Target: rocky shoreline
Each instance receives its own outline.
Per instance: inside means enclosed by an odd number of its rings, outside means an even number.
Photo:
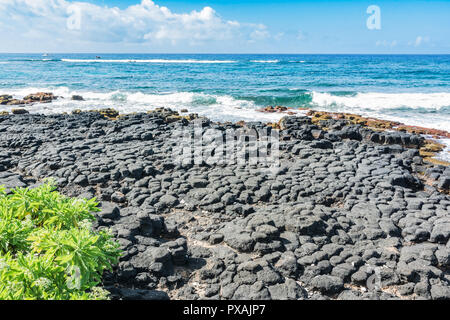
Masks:
[[[103,284],[115,299],[440,299],[450,299],[450,195],[450,167],[424,161],[423,148],[428,144],[421,135],[404,131],[376,130],[345,118],[286,116],[278,123],[215,123],[193,114],[182,115],[167,109],[158,109],[145,114],[119,115],[112,110],[43,116],[35,114],[0,115],[0,184],[8,188],[34,186],[47,177],[54,177],[61,192],[69,196],[84,198],[97,197],[102,207],[96,228],[110,228],[125,252],[113,272],[105,274]],[[194,132],[201,124],[202,150],[212,156],[220,151],[209,139],[208,132],[240,132],[244,138],[264,130],[279,134],[279,167],[273,171],[265,171],[255,164],[177,162],[173,156],[181,133]],[[240,147],[250,151],[255,140],[244,139]]]
[[[309,108],[296,108],[280,106],[268,106],[264,108],[256,110],[257,112],[283,114],[292,116],[296,116],[300,112],[312,118],[312,123],[318,125],[323,129],[327,131],[327,120],[346,120],[347,123],[360,125],[371,129],[375,131],[396,131],[422,135],[427,138],[426,142],[422,145],[419,151],[425,162],[446,166],[450,165],[449,159],[450,147],[442,143],[442,139],[450,139],[450,132],[443,130],[407,125],[403,123],[392,121],[373,118],[369,118],[356,114],[321,111],[317,111]],[[48,104],[58,100],[68,98],[54,95],[52,92],[39,92],[29,94],[21,98],[14,98],[13,95],[7,94],[0,95],[0,106],[5,106],[6,110],[0,111],[0,115],[4,115],[13,114],[17,115],[30,113],[29,107],[35,104]],[[119,115],[118,111],[109,108],[98,111],[112,119],[116,119]],[[70,101],[86,101],[81,95],[71,95]],[[185,114],[189,112],[187,109],[181,109],[180,113]],[[278,128],[278,123],[271,124],[274,128]],[[75,114],[82,110],[74,110]]]

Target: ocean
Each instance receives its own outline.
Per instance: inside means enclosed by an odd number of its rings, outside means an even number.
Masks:
[[[177,110],[186,109],[218,121],[254,120],[271,121],[279,119],[283,115],[262,113],[255,110],[269,105],[353,113],[427,127],[450,131],[450,55],[242,55],[144,54],[0,54],[0,94],[11,94],[19,99],[27,94],[42,91],[52,92],[61,98],[49,104],[37,104],[27,107],[30,112],[43,113],[55,113],[111,107],[125,113],[144,111],[158,107],[169,107]],[[86,101],[71,101],[71,95],[82,95]],[[12,109],[8,106],[0,106],[0,111]]]

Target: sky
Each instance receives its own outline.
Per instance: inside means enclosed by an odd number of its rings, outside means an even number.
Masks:
[[[266,1],[258,0],[153,0],[0,0],[0,52],[20,53],[184,53],[297,53],[414,54],[450,54],[450,1],[425,0],[421,1],[409,0],[332,1],[318,0],[313,1],[291,0]]]

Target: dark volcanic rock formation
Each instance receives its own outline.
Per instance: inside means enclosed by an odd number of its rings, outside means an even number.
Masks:
[[[420,145],[420,137],[408,134],[376,133],[360,126],[348,126],[338,121],[327,123],[327,132],[312,124],[309,118],[287,117],[280,124],[280,164],[276,171],[263,171],[258,165],[209,162],[218,152],[207,130],[214,129],[225,134],[226,130],[257,130],[267,128],[263,123],[250,123],[244,128],[235,124],[215,124],[201,118],[204,148],[211,157],[199,163],[192,161],[177,162],[174,151],[180,144],[180,133],[194,129],[193,116],[181,117],[168,109],[152,113],[128,115],[112,121],[95,112],[45,116],[32,114],[0,116],[0,183],[9,188],[35,185],[47,177],[54,177],[60,190],[67,195],[85,198],[97,197],[102,207],[96,228],[110,228],[121,244],[124,254],[112,273],[104,274],[104,285],[116,299],[322,299],[449,299],[450,222],[449,169],[444,167],[424,167],[416,150],[405,148]],[[418,177],[418,171],[435,183],[427,186]],[[253,144],[251,138],[243,144]]]

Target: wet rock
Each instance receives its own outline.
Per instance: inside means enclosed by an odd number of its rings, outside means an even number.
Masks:
[[[27,103],[39,102],[42,103],[48,103],[58,98],[54,96],[53,93],[39,92],[37,93],[31,94],[24,97],[23,100]]]
[[[76,101],[84,101],[84,98],[82,96],[78,95],[73,95],[71,99],[71,100]]]
[[[11,113],[15,115],[20,115],[29,114],[29,111],[25,109],[21,109],[23,108],[19,109],[13,109],[12,108]]]

